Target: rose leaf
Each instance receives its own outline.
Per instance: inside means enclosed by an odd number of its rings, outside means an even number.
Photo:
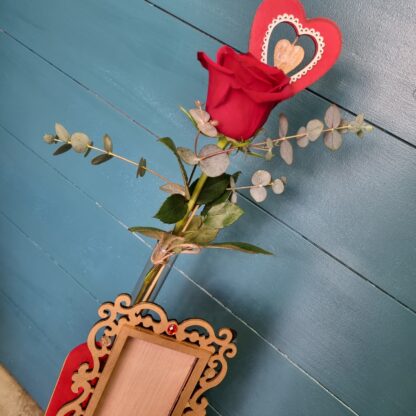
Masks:
[[[205,246],[205,248],[210,248],[225,249],[238,251],[250,254],[258,254],[271,255],[274,254],[257,246],[248,243],[240,242],[224,242],[222,243],[216,243],[210,244]]]
[[[134,227],[130,227],[128,230],[133,233],[139,233],[143,235],[154,239],[159,240],[163,237],[164,234],[168,234],[165,231],[157,228],[151,227],[146,227],[136,226]]]
[[[239,206],[228,201],[213,206],[208,212],[204,224],[212,228],[219,229],[229,226],[239,219],[244,213],[244,212]]]
[[[162,205],[159,210],[156,214],[155,217],[164,223],[169,224],[173,224],[181,220],[187,213],[188,206],[187,205],[187,199],[183,195],[175,194],[168,197]]]

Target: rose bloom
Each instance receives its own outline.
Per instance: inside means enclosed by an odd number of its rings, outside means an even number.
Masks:
[[[280,102],[291,97],[294,93],[290,84],[290,78],[280,69],[262,63],[250,53],[240,54],[227,46],[223,46],[218,50],[216,63],[203,52],[198,52],[198,59],[209,72],[209,81],[206,108],[212,119],[219,121],[217,129],[226,136],[241,141],[245,141],[254,136],[257,131],[264,125],[272,109]]]

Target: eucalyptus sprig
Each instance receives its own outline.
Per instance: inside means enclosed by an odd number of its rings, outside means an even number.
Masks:
[[[354,120],[346,121],[342,119],[340,111],[335,105],[331,105],[326,112],[323,121],[316,119],[311,120],[294,135],[288,135],[289,122],[285,114],[280,114],[278,137],[256,142],[258,135],[247,141],[239,141],[222,135],[217,128],[219,125],[202,106],[201,102],[195,101],[196,108],[189,110],[181,109],[191,121],[197,131],[192,148],[177,147],[173,139],[166,137],[157,140],[167,148],[176,159],[182,178],[182,184],[176,183],[149,167],[145,158],[141,157],[138,162],[127,158],[114,152],[112,139],[107,133],[103,137],[103,148],[97,147],[85,133],[77,132],[70,134],[66,128],[59,123],[55,124],[55,134],[45,134],[44,141],[49,144],[60,144],[53,154],[60,155],[72,149],[86,157],[92,152],[99,153],[90,160],[93,165],[100,165],[114,158],[135,166],[137,178],[142,178],[147,173],[154,175],[162,181],[161,190],[170,194],[154,216],[164,224],[175,225],[171,231],[141,226],[131,227],[130,231],[142,234],[158,241],[152,257],[156,264],[163,263],[171,256],[180,253],[198,254],[203,248],[215,248],[236,250],[248,253],[271,254],[265,250],[249,244],[237,242],[227,243],[215,243],[214,241],[222,229],[231,225],[245,213],[237,204],[238,191],[249,190],[251,197],[258,203],[263,202],[267,197],[269,190],[276,195],[282,194],[287,186],[287,177],[274,177],[266,170],[258,170],[251,176],[251,184],[237,187],[239,172],[231,175],[227,171],[230,165],[230,156],[235,156],[242,153],[249,156],[260,157],[270,161],[274,158],[273,150],[278,147],[282,160],[290,166],[293,162],[294,149],[291,142],[295,139],[299,148],[305,148],[322,136],[325,146],[332,150],[338,150],[342,143],[342,135],[349,132],[357,134],[361,138],[373,128],[366,123],[363,115],[357,116]],[[200,137],[205,137],[209,140],[216,139],[216,143],[203,144],[199,149]],[[193,180],[197,167],[201,172],[199,177]],[[187,172],[190,165],[191,172]]]

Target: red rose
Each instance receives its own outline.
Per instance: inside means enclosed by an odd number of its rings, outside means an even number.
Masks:
[[[279,69],[262,63],[249,53],[241,55],[228,46],[222,46],[217,53],[217,62],[212,61],[204,52],[198,52],[198,58],[201,63],[209,72],[209,82],[206,109],[213,119],[219,122],[217,128],[223,134],[229,137],[240,141],[244,141],[252,137],[264,124],[273,108],[280,102],[290,97],[294,94],[290,84],[290,79]]]

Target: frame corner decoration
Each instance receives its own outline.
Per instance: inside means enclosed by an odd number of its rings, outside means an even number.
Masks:
[[[112,302],[108,302],[101,305],[98,310],[98,314],[101,319],[93,326],[88,336],[87,345],[92,357],[92,368],[86,363],[81,364],[72,377],[72,384],[71,388],[74,393],[79,394],[77,398],[66,404],[57,412],[57,416],[64,416],[69,413],[75,416],[87,416],[95,414],[90,403],[99,401],[123,345],[114,348],[115,356],[111,356],[113,346],[117,346],[117,339],[126,339],[126,332],[139,332],[144,336],[157,338],[157,342],[167,344],[177,344],[182,347],[197,349],[196,356],[205,358],[199,365],[198,375],[191,377],[182,390],[180,398],[173,411],[171,416],[205,416],[208,400],[203,396],[206,392],[220,384],[225,377],[228,370],[227,359],[235,357],[237,351],[233,329],[225,328],[220,329],[217,335],[211,324],[202,319],[195,318],[187,319],[181,322],[170,320],[162,307],[151,302],[144,302],[133,305],[129,294],[121,294]],[[94,397],[95,391],[99,397]],[[102,365],[107,356],[108,360]]]

